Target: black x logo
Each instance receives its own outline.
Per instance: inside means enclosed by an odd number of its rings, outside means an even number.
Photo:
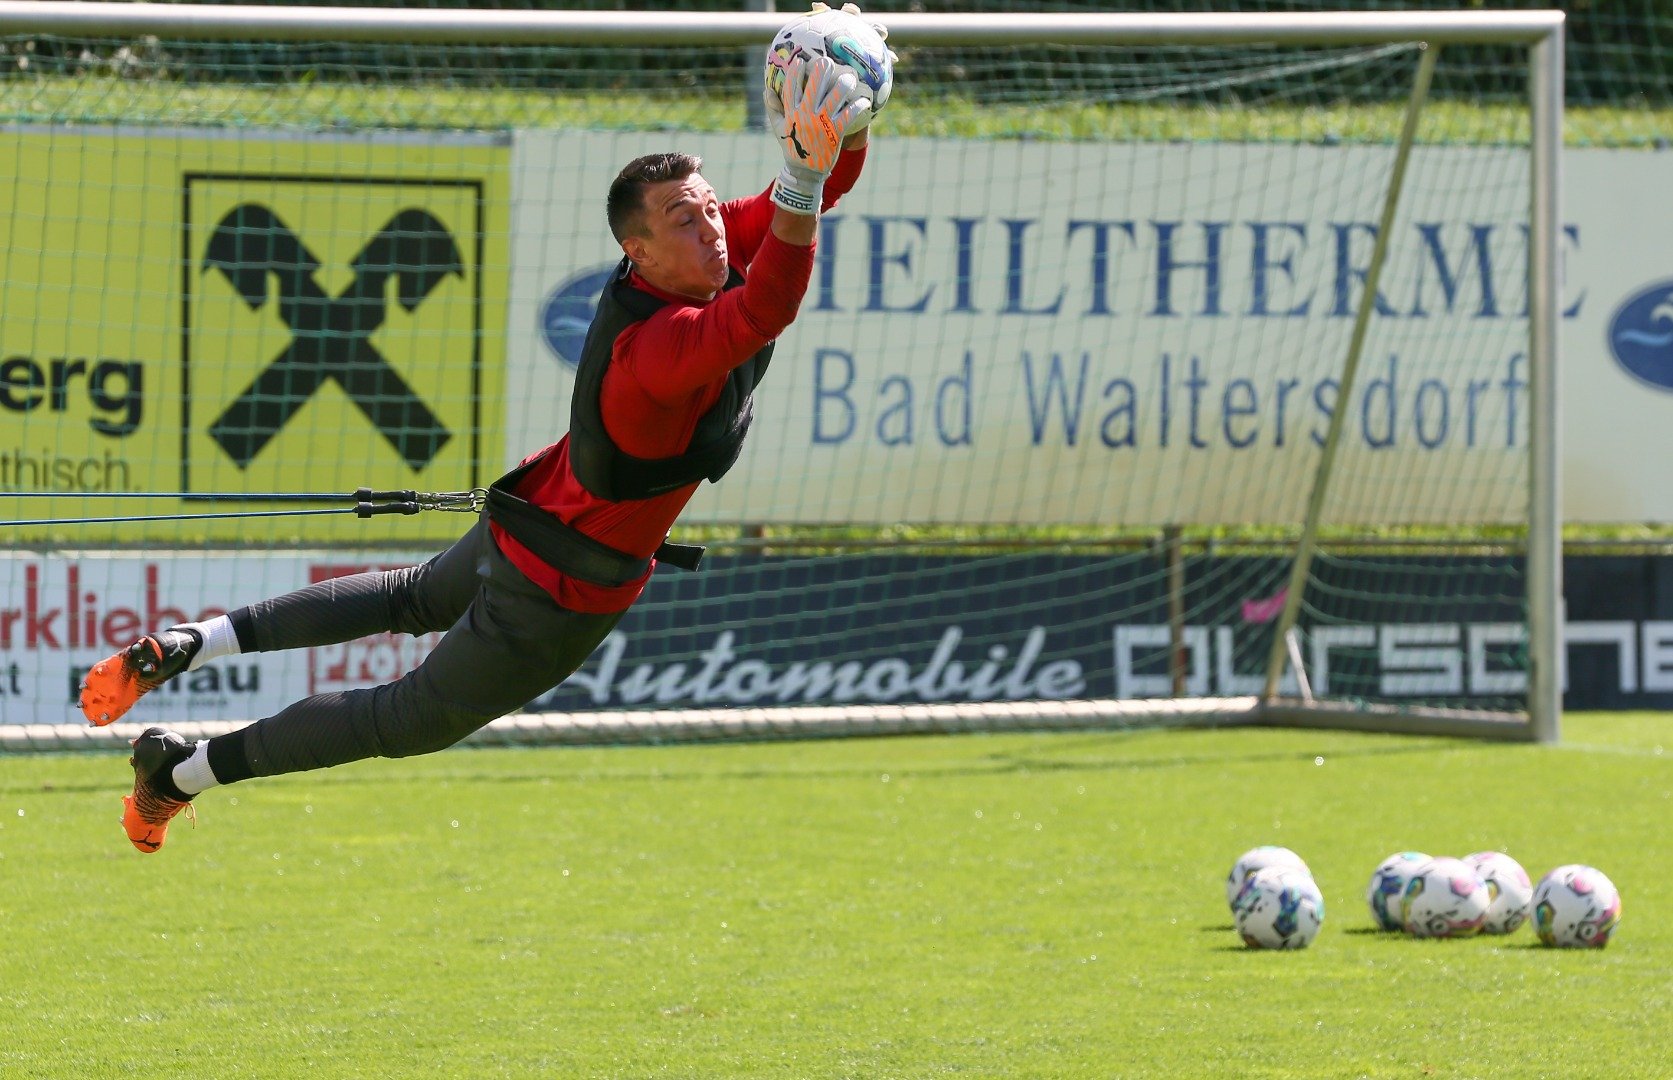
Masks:
[[[399,211],[353,259],[354,279],[339,297],[328,296],[313,277],[321,264],[283,221],[265,206],[246,203],[230,211],[213,230],[202,270],[218,269],[253,311],[267,303],[269,277],[276,279],[280,318],[293,331],[290,343],[210,426],[209,435],[243,469],[327,380],[334,380],[415,472],[427,464],[452,437],[449,431],[369,341],[387,317],[386,286],[391,275],[397,278],[399,304],[410,313],[450,274],[463,277],[462,257],[452,235],[432,214],[417,208]]]

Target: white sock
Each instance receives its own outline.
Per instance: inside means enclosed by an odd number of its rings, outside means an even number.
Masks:
[[[174,767],[171,774],[174,784],[184,794],[195,795],[214,786],[218,786],[220,782],[215,776],[209,765],[208,750],[209,741],[205,739],[197,742],[191,756]]]
[[[188,665],[187,671],[196,670],[208,662],[225,656],[238,655],[241,651],[236,634],[228,616],[223,615],[208,621],[177,624],[177,628],[194,630],[202,640],[201,646]]]

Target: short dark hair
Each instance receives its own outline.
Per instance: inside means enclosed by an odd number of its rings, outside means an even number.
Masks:
[[[631,235],[646,235],[643,214],[643,191],[648,186],[672,180],[683,180],[699,171],[703,163],[699,156],[670,152],[642,156],[628,163],[611,183],[607,199],[607,218],[613,236],[619,242]]]

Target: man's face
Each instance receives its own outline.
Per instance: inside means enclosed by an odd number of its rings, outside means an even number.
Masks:
[[[701,175],[695,173],[684,179],[667,181],[646,187],[643,192],[644,222],[648,236],[629,236],[621,245],[641,275],[652,284],[667,291],[697,299],[710,299],[723,288],[728,276],[727,250],[716,193]]]

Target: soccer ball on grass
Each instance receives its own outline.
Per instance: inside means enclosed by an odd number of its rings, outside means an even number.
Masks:
[[[1413,873],[1401,898],[1401,915],[1406,931],[1416,937],[1452,938],[1474,936],[1482,929],[1491,901],[1488,889],[1473,867],[1458,858],[1436,857],[1425,863]]]
[[[1292,850],[1285,847],[1273,845],[1263,845],[1248,850],[1238,858],[1226,879],[1226,897],[1229,907],[1236,911],[1238,896],[1250,878],[1259,871],[1268,867],[1279,866],[1297,868],[1311,877],[1311,871],[1301,857]]]
[[[1549,946],[1572,948],[1600,948],[1606,945],[1620,919],[1622,908],[1620,894],[1608,877],[1594,867],[1570,864],[1555,868],[1543,877],[1532,893],[1532,907],[1536,933],[1541,942]]]
[[[1474,867],[1488,889],[1490,904],[1481,930],[1489,934],[1509,934],[1519,928],[1529,915],[1534,886],[1524,868],[1513,858],[1503,852],[1483,851],[1467,855],[1463,861]]]
[[[886,29],[867,21],[852,3],[834,10],[821,3],[814,3],[811,11],[788,22],[774,37],[766,52],[764,72],[766,108],[783,115],[781,95],[787,68],[796,57],[827,56],[854,74],[872,106],[849,129],[850,134],[867,126],[888,101],[892,91],[895,54],[885,46]]]
[[[1383,930],[1396,931],[1404,929],[1401,907],[1402,897],[1413,873],[1431,858],[1426,854],[1414,851],[1402,851],[1389,856],[1373,871],[1367,888],[1366,899],[1377,925]]]
[[[1237,929],[1245,944],[1252,948],[1273,949],[1299,949],[1307,947],[1317,935],[1324,917],[1324,899],[1314,880],[1304,868],[1279,865],[1260,870],[1248,879],[1237,898],[1234,914]]]

